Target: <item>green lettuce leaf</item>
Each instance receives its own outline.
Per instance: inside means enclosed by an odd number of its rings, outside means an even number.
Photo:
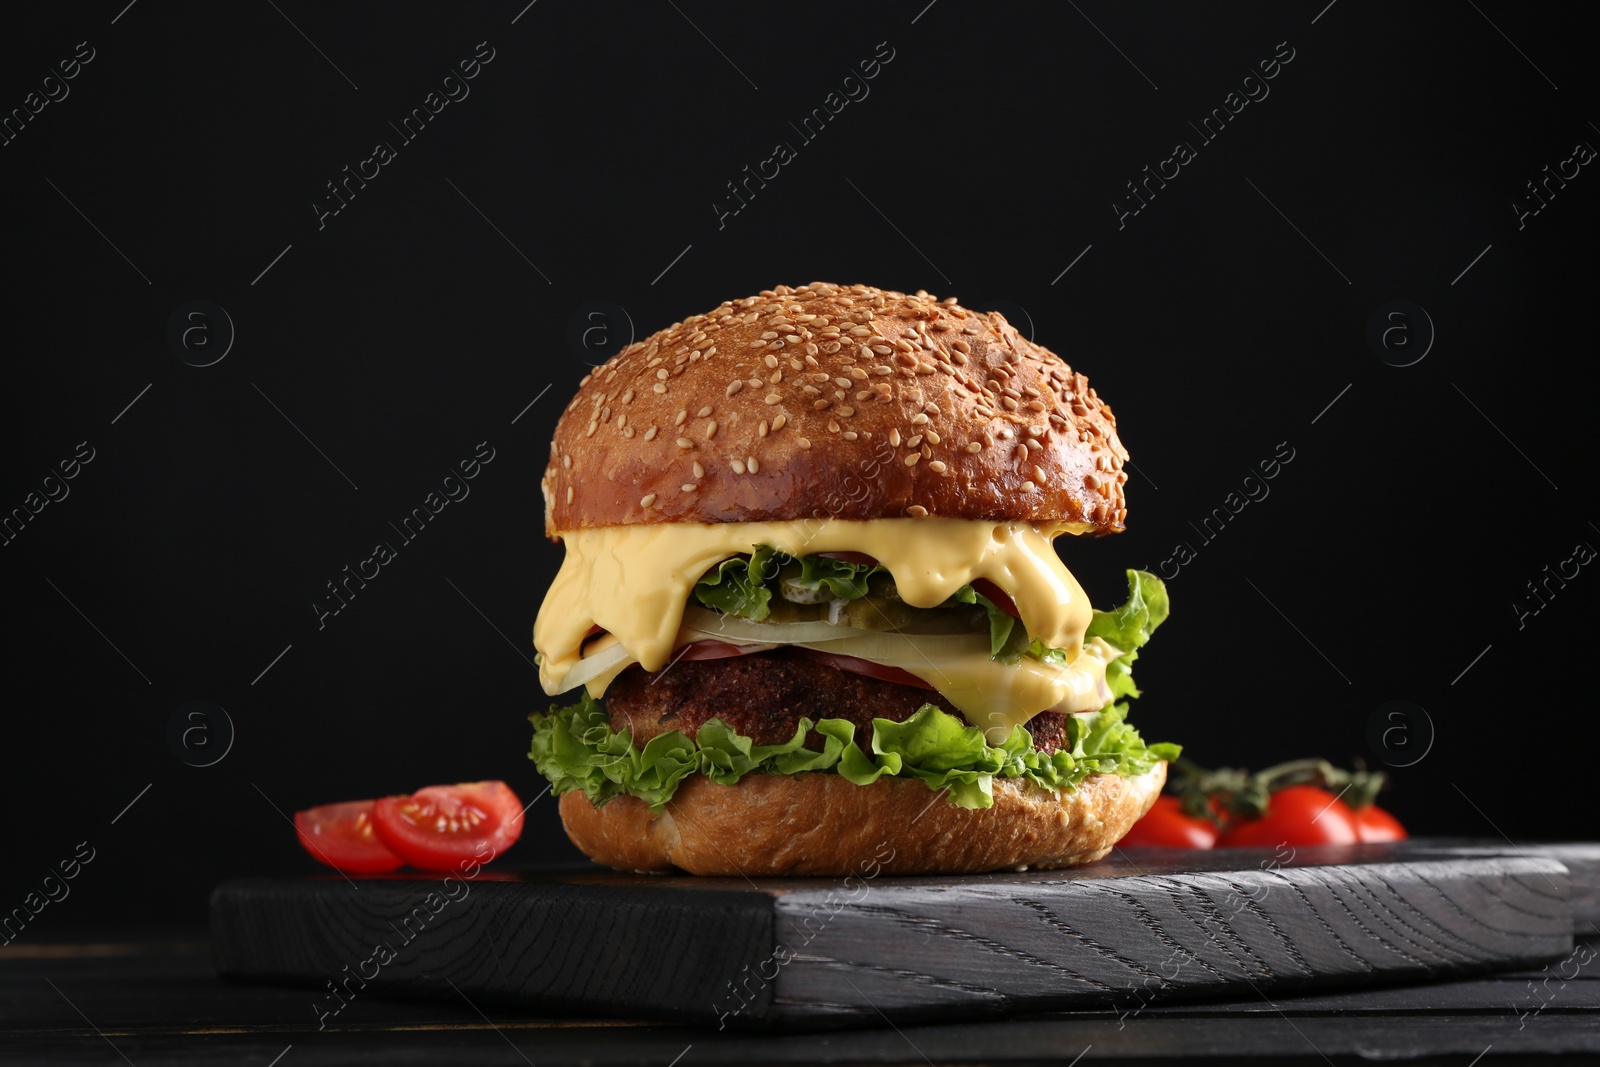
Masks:
[[[856,600],[869,594],[869,579],[880,573],[888,573],[886,568],[875,564],[862,564],[821,556],[805,556],[799,558],[800,573],[789,582],[802,589],[815,590],[825,585],[834,597],[844,600]]]
[[[738,557],[724,561],[700,578],[693,590],[695,597],[704,605],[720,612],[763,622],[770,614],[771,591],[766,583],[777,574],[780,565],[789,558],[766,545],[756,546],[751,557]]]
[[[1169,599],[1162,580],[1147,572],[1130,569],[1126,572],[1130,598],[1120,607],[1111,611],[1095,611],[1086,633],[1086,639],[1100,637],[1123,653],[1107,666],[1106,679],[1114,699],[1140,696],[1140,691],[1134,686],[1131,675],[1132,664],[1138,657],[1137,650],[1147,643],[1152,632],[1168,617],[1170,610]]]
[[[1017,725],[1002,745],[989,745],[982,731],[930,704],[901,723],[876,718],[866,747],[856,740],[854,724],[842,719],[800,720],[794,737],[779,745],[758,746],[716,718],[704,723],[693,740],[677,730],[656,736],[640,750],[627,734],[612,730],[601,704],[584,693],[579,703],[530,716],[534,729],[530,758],[550,781],[555,795],[581,790],[597,807],[621,795],[636,796],[660,812],[687,774],[702,773],[727,786],[752,773],[836,773],[861,786],[885,777],[915,777],[962,809],[991,807],[993,778],[1024,778],[1053,791],[1071,791],[1089,774],[1106,773],[1135,776],[1179,755],[1179,745],[1147,745],[1126,721],[1126,704],[1109,705],[1095,715],[1067,717],[1069,746],[1047,755],[1034,748],[1029,732]],[[804,747],[811,733],[824,737],[821,751]]]

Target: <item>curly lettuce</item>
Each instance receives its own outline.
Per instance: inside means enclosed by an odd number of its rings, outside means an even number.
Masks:
[[[982,731],[929,703],[903,722],[874,718],[870,736],[857,739],[855,724],[840,718],[800,719],[794,737],[779,745],[757,745],[716,718],[705,723],[692,739],[678,730],[660,734],[638,748],[627,734],[614,731],[601,704],[584,693],[578,703],[529,716],[535,728],[530,757],[558,795],[581,790],[597,808],[623,794],[638,797],[659,813],[689,774],[700,773],[728,786],[753,773],[835,773],[860,786],[885,777],[917,778],[961,808],[979,809],[991,807],[993,778],[1027,779],[1049,790],[1072,792],[1085,777],[1102,772],[1134,777],[1180,755],[1180,746],[1166,743],[1147,745],[1126,719],[1127,704],[1112,704],[1093,715],[1066,717],[1068,743],[1050,755],[1037,750],[1027,729],[1017,725],[1002,745],[989,745]],[[805,747],[808,736],[821,736],[821,749]]]

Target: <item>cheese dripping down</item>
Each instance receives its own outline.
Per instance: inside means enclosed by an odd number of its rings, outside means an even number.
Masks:
[[[1012,666],[988,659],[986,638],[979,652],[925,655],[914,637],[905,636],[880,659],[925,680],[995,741],[1044,710],[1095,711],[1106,703],[1104,666],[1120,652],[1101,640],[1083,642],[1093,612],[1085,592],[1056,555],[1051,541],[1061,533],[1079,531],[1074,525],[930,518],[863,520],[812,519],[786,522],[666,523],[590,528],[561,532],[567,555],[540,609],[534,628],[534,643],[541,656],[540,683],[551,696],[567,689],[564,679],[579,660],[584,639],[596,625],[613,636],[646,671],[661,670],[690,634],[682,632],[683,614],[697,580],[716,564],[765,544],[792,556],[849,551],[871,555],[891,572],[899,596],[914,607],[937,607],[962,586],[984,577],[1012,596],[1027,633],[1066,653],[1067,666],[1059,667],[1027,658]],[[597,698],[624,664],[589,683]]]

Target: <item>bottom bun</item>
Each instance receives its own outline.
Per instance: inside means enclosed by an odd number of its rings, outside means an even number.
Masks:
[[[1073,792],[1056,794],[1024,779],[992,779],[993,807],[977,810],[959,808],[915,778],[884,778],[864,787],[831,773],[753,774],[728,787],[699,774],[686,779],[659,815],[637,797],[621,796],[596,809],[581,791],[562,795],[559,809],[569,838],[590,858],[617,869],[639,871],[683,870],[693,874],[730,876],[966,873],[1025,868],[1050,869],[1092,862],[1105,856],[1154,802],[1166,780],[1166,763],[1132,779],[1110,774],[1090,775]]]

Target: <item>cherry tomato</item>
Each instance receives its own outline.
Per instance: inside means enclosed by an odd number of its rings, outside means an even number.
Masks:
[[[793,653],[817,660],[835,668],[903,685],[930,690],[935,688],[919,677],[902,669],[855,657],[805,648],[795,647]]]
[[[425,870],[448,870],[470,861],[487,862],[517,840],[523,828],[523,807],[518,797],[502,780],[427,787],[407,796],[381,798],[374,803],[372,821],[379,839],[412,866]]]
[[[1274,847],[1281,845],[1351,844],[1358,841],[1355,817],[1351,809],[1334,793],[1311,785],[1292,785],[1272,793],[1266,811],[1262,817],[1243,822],[1222,833],[1217,842],[1218,847]]]
[[[1359,841],[1364,842],[1381,842],[1403,840],[1409,836],[1397,818],[1387,811],[1374,805],[1352,810]]]
[[[989,579],[975,579],[971,584],[975,591],[989,600],[997,607],[1006,613],[1014,617],[1021,618],[1012,598]]]
[[[296,813],[294,822],[300,844],[318,861],[346,873],[377,873],[391,871],[401,866],[404,860],[376,837],[372,816],[375,801],[361,800],[320,806]]]
[[[1180,798],[1168,795],[1161,795],[1147,814],[1141,818],[1119,842],[1119,846],[1134,847],[1151,846],[1177,848],[1208,849],[1215,845],[1218,835],[1218,829],[1206,819],[1194,817],[1184,812]]]

